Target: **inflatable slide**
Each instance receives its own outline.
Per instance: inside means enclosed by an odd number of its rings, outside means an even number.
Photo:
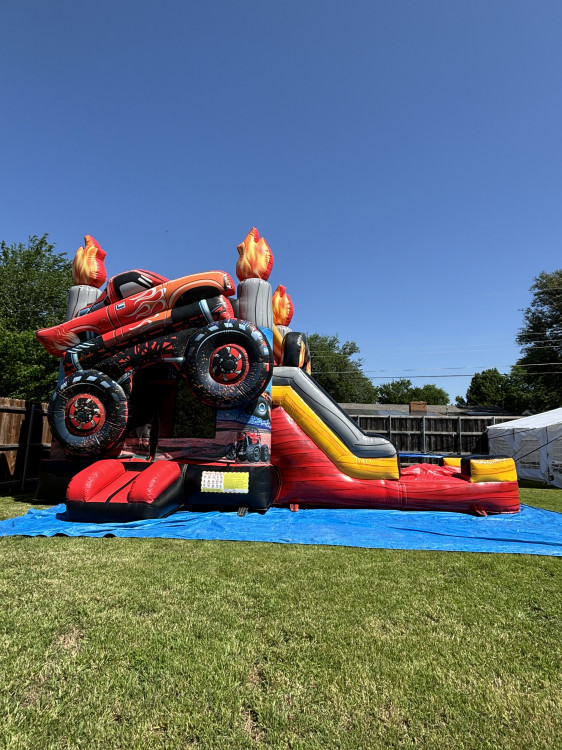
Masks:
[[[356,424],[306,372],[295,367],[275,367],[273,379],[273,392],[272,453],[281,481],[275,504],[314,507],[359,508],[385,508],[419,510],[452,510],[476,513],[518,512],[520,505],[518,487],[512,459],[467,458],[458,466],[413,465],[400,469],[397,451],[384,436],[367,436]]]

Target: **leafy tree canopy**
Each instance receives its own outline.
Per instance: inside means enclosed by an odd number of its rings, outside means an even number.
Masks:
[[[57,381],[59,365],[59,360],[47,353],[36,341],[35,330],[21,331],[7,329],[0,319],[0,396],[35,401],[48,401]]]
[[[495,367],[475,374],[467,391],[466,399],[457,395],[457,404],[482,406],[499,405],[516,415],[527,410],[538,412],[560,407],[562,402],[562,268],[551,273],[542,272],[535,278],[530,290],[533,294],[531,304],[523,312],[524,322],[515,339],[523,354],[508,374],[500,374]]]
[[[351,340],[341,344],[337,335],[324,335],[315,333],[308,336],[309,345],[312,359],[312,375],[322,387],[339,403],[376,403],[378,394],[378,390],[362,370],[362,359],[352,359],[359,351],[357,344]]]
[[[466,401],[461,397],[457,397],[457,403],[482,406],[499,405],[515,414],[528,410],[539,412],[559,407],[562,402],[562,269],[551,273],[543,272],[536,277],[530,291],[534,294],[531,303],[524,311],[524,321],[515,341],[522,349],[522,355],[510,373],[502,375],[494,368],[475,374],[466,393]]]
[[[27,245],[18,242],[10,245],[0,241],[0,396],[43,401],[48,400],[57,380],[59,361],[47,353],[36,341],[35,330],[64,322],[69,288],[72,284],[71,262],[65,255],[54,252],[54,246],[48,242],[48,235],[30,237]]]
[[[35,330],[53,325],[64,321],[69,288],[72,284],[71,262],[65,254],[54,253],[54,246],[48,240],[48,234],[41,237],[30,236],[27,246],[20,242],[9,245],[0,241],[0,318],[7,329],[22,331]]]
[[[466,402],[471,405],[486,406],[503,406],[505,398],[505,393],[507,377],[499,372],[496,368],[491,368],[475,374],[472,378],[471,382],[466,394]]]
[[[524,312],[524,323],[517,336],[516,340],[522,351],[522,356],[517,363],[522,369],[520,380],[524,386],[528,407],[536,411],[542,411],[559,407],[562,401],[562,269],[549,273],[543,272],[536,277],[532,286],[533,298],[531,304]]]
[[[394,380],[388,383],[384,383],[379,386],[379,398],[381,403],[394,404],[403,404],[410,403],[411,400],[419,400],[410,398],[413,389],[411,380],[402,378],[403,379]]]
[[[465,398],[458,396],[456,400],[458,405],[467,406],[500,406],[514,414],[519,414],[532,407],[533,395],[529,380],[524,369],[516,364],[508,374],[501,374],[495,367],[474,375],[472,379]]]
[[[448,393],[443,389],[433,384],[427,384],[423,386],[413,388],[410,401],[425,401],[429,404],[438,405],[446,405],[450,403],[450,398]]]
[[[508,410],[513,414],[520,414],[527,410],[536,410],[535,403],[535,398],[533,394],[532,380],[530,380],[524,368],[517,364],[511,368],[510,374],[506,376],[504,406]]]
[[[407,404],[413,401],[425,401],[429,404],[438,405],[447,405],[449,402],[449,396],[447,392],[433,384],[429,384],[417,387],[412,386],[411,380],[402,378],[379,386],[379,399],[380,403],[393,404]]]

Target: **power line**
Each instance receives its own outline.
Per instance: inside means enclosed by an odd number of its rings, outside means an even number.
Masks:
[[[382,369],[365,369],[355,370],[355,372],[368,373],[381,373],[396,372],[409,373],[420,372],[427,369],[433,370],[446,371],[464,369],[468,366],[464,365],[463,366],[445,367],[419,368],[420,367],[397,369],[398,368]],[[557,362],[535,363],[517,365],[517,367],[526,368],[554,366],[558,366],[562,367],[562,361]],[[469,365],[470,369],[476,369],[480,368],[480,371],[488,369],[503,369],[513,367],[513,365],[497,365],[492,368],[486,365],[480,366]],[[348,369],[343,371],[323,371],[326,372],[353,372]]]
[[[342,375],[354,377],[363,376],[371,380],[388,380],[417,379],[440,378],[450,378],[473,377],[478,373],[469,373],[433,374],[416,375],[403,371],[408,373],[408,377],[393,375],[376,376],[368,375],[363,371],[320,371],[312,368],[312,376],[325,375]],[[526,373],[532,376],[555,375],[562,375],[562,370],[550,371],[538,373],[532,372]],[[510,373],[498,373],[501,375],[507,375]]]
[[[428,349],[424,347],[413,349],[405,344],[402,351],[417,352],[428,354],[445,354],[453,352],[457,352],[466,351],[467,346],[456,348],[450,347],[448,352],[445,350],[449,347],[442,347],[439,349]],[[561,348],[555,344],[562,344],[562,338],[551,341],[543,346],[539,340],[538,344],[531,342],[526,342],[518,347],[522,349],[544,350]],[[352,357],[356,355],[348,355],[342,352],[329,352],[325,350],[315,350],[311,349],[309,353],[316,358],[330,358],[336,356]],[[489,346],[478,350],[479,352],[493,351],[497,350],[497,346],[490,344]],[[365,353],[363,349],[363,352],[358,352],[359,358],[365,358]],[[519,356],[525,356],[524,352]],[[471,345],[475,347],[480,345]]]

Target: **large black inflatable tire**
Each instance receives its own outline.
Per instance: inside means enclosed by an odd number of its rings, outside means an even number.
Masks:
[[[303,333],[291,331],[284,336],[282,347],[282,365],[289,367],[299,367],[306,370],[310,363],[310,354],[307,336]]]
[[[104,374],[96,370],[84,370],[67,377],[54,392],[48,408],[48,419],[53,435],[67,453],[93,456],[103,453],[118,443],[125,429],[128,415],[128,400],[121,386]]]
[[[193,394],[202,403],[219,408],[231,408],[243,406],[249,402],[258,398],[270,381],[273,370],[273,352],[263,332],[250,322],[242,320],[228,320],[217,322],[203,328],[190,339],[186,352],[183,370]]]

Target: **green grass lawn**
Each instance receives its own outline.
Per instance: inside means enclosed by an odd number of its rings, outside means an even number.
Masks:
[[[562,512],[562,489],[550,487],[542,486],[538,483],[528,482],[521,481],[520,492],[521,502],[527,505],[538,507],[548,510]]]
[[[416,746],[426,748],[557,748],[562,734],[562,593],[561,559],[540,556],[503,555],[152,539],[22,538],[0,538],[0,654],[0,748],[388,748]],[[522,502],[562,511],[562,490],[523,488]],[[28,503],[6,497],[0,501],[0,518],[26,512]]]

